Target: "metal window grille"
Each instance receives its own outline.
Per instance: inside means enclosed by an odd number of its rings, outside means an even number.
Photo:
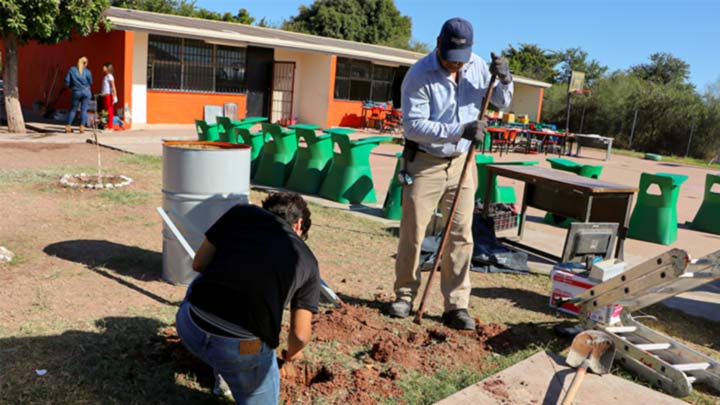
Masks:
[[[396,74],[397,68],[373,64],[367,61],[349,59],[347,58],[337,58],[335,86],[334,95],[335,99],[356,100],[363,101],[367,100],[380,101],[389,101],[391,97],[392,83]]]
[[[242,93],[246,91],[246,78],[245,74],[246,58],[246,53],[244,48],[208,44],[203,41],[190,39],[175,38],[153,35],[149,35],[147,83],[149,89],[164,90],[178,90],[190,92]]]

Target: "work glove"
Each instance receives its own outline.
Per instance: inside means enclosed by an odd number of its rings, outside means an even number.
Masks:
[[[490,70],[491,74],[495,74],[499,78],[501,83],[505,85],[509,84],[512,80],[508,60],[504,57],[498,56],[493,52],[491,53],[492,61],[490,65]]]
[[[116,97],[114,94],[113,99],[113,104],[116,104],[118,101],[117,95]]]
[[[469,140],[475,144],[478,144],[484,142],[485,134],[487,127],[487,122],[484,120],[476,120],[467,123],[463,125],[462,130],[462,138]]]

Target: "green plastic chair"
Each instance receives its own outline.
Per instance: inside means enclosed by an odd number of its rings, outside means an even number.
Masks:
[[[281,187],[285,185],[291,172],[296,157],[297,149],[297,137],[294,130],[283,130],[281,126],[274,124],[262,123],[262,130],[263,134],[268,134],[272,137],[272,141],[265,144],[254,180],[260,184],[273,187]]]
[[[566,171],[574,173],[584,177],[598,179],[602,172],[603,166],[599,165],[585,165],[577,163],[567,159],[559,158],[547,158],[546,160],[550,163],[552,168],[554,169]]]
[[[198,141],[205,141],[212,142],[219,141],[219,132],[217,124],[208,124],[203,120],[195,120],[195,125],[198,136]]]
[[[397,162],[395,168],[394,174],[392,177],[383,206],[383,212],[386,219],[399,220],[402,215],[402,183],[399,181],[398,176],[402,163],[402,153],[397,153]]]
[[[218,116],[216,119],[219,128],[223,129],[219,134],[219,138],[221,142],[228,142],[234,144],[243,143],[242,139],[238,135],[237,131],[237,127],[230,118],[222,116]]]
[[[487,165],[493,164],[498,165],[538,165],[539,161],[494,162],[494,157],[491,155],[476,155],[476,159],[478,186],[475,195],[475,200],[485,200],[485,191],[487,183]],[[493,176],[491,191],[491,203],[498,203],[514,204],[517,200],[513,186],[498,186],[497,176]]]
[[[331,167],[333,155],[333,144],[330,134],[316,135],[315,130],[320,128],[317,125],[300,124],[289,127],[295,130],[299,141],[300,139],[304,139],[307,146],[302,148],[298,146],[298,150],[296,160],[285,188],[305,194],[317,194]]]
[[[635,206],[629,223],[628,237],[652,242],[665,245],[671,244],[677,240],[677,202],[681,185],[687,180],[689,176],[663,173],[652,174],[648,173],[642,173],[641,177],[637,204]],[[661,195],[648,194],[648,188],[653,185],[660,186]]]
[[[341,153],[334,153],[333,163],[327,176],[320,189],[320,195],[328,199],[344,203],[360,204],[377,202],[369,160],[369,156],[372,150],[384,141],[391,140],[392,136],[379,136],[363,138],[352,142],[348,135],[354,133],[355,130],[344,128],[332,128],[324,131],[331,134],[332,141],[340,148]]]
[[[690,226],[693,229],[716,234],[720,234],[720,192],[713,192],[713,187],[720,184],[720,174],[715,174],[707,173],[706,180],[704,198],[700,208],[697,213]]]
[[[236,131],[239,136],[239,140],[242,140],[242,143],[251,147],[251,178],[255,177],[258,167],[262,157],[262,152],[266,141],[270,139],[269,135],[267,135],[261,132],[252,133],[248,128],[237,128]]]

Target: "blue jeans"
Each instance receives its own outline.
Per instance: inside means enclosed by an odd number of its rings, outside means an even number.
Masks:
[[[227,383],[237,404],[260,405],[273,405],[279,403],[279,396],[280,376],[275,353],[273,349],[262,342],[260,352],[249,355],[239,355],[239,339],[224,337],[208,333],[196,325],[190,315],[190,303],[185,299],[176,316],[177,331],[185,347],[192,353],[220,373]]]
[[[82,91],[72,91],[71,96],[71,108],[68,117],[67,125],[72,125],[75,118],[78,105],[80,105],[81,111],[80,122],[80,126],[85,126],[87,121],[87,114],[88,104],[92,96],[89,90],[84,90]]]

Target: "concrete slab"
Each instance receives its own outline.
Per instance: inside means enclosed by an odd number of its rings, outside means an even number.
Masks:
[[[564,358],[552,353],[540,352],[517,364],[464,389],[436,403],[436,405],[497,404],[533,404],[556,405],[562,400],[573,379],[574,370],[565,365]],[[643,403],[658,405],[666,405],[685,404],[685,402],[613,375],[600,376],[588,373],[574,401],[575,404],[594,405]]]

